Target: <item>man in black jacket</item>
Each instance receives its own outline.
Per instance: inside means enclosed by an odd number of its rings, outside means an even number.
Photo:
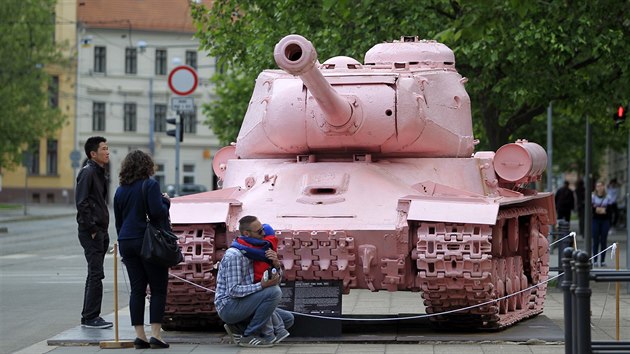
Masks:
[[[88,138],[84,146],[88,161],[78,174],[75,194],[77,211],[78,235],[80,243],[83,248],[88,267],[85,288],[81,322],[82,326],[90,328],[112,328],[112,323],[104,320],[100,317],[103,291],[102,279],[105,277],[103,268],[105,255],[108,249],[109,243],[108,227],[109,223],[109,212],[107,204],[108,194],[108,179],[106,175],[105,165],[109,162],[109,155],[108,146],[105,138],[98,136]]]

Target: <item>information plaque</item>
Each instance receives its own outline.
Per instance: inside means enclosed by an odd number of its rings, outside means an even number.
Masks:
[[[322,337],[341,336],[342,325],[341,318],[342,282],[339,280],[322,280],[318,281],[294,281],[282,282],[281,287],[283,296],[279,307],[291,311],[296,312],[294,326],[289,329],[291,336],[298,337]],[[299,313],[305,314],[314,316],[300,316]]]

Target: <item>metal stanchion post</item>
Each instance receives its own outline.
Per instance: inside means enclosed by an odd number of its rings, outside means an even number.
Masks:
[[[568,247],[571,247],[572,243],[566,241],[572,241],[569,237],[557,243],[558,255],[558,272],[561,273],[562,271],[563,254],[563,250]],[[570,224],[566,220],[560,219],[558,222],[557,232],[558,240],[568,235],[570,231]],[[556,284],[556,288],[561,288],[561,283],[563,278],[564,277],[560,276]]]
[[[570,287],[571,297],[570,305],[571,307],[572,319],[575,319],[577,315],[577,304],[575,291],[577,286],[576,277],[576,262],[575,260],[577,255],[580,251],[576,249],[573,252],[570,263],[571,265],[571,274],[572,282]],[[571,325],[572,337],[572,342],[571,346],[573,350],[573,353],[577,352],[578,343],[577,342],[578,338],[577,331],[577,321],[573,320]]]
[[[577,323],[577,331],[575,335],[578,339],[577,354],[591,354],[591,339],[590,316],[590,300],[592,291],[589,286],[589,280],[591,263],[587,253],[580,251],[575,258],[576,277],[575,282],[577,284],[575,292],[577,307],[577,313],[575,319]]]
[[[573,322],[571,296],[571,285],[573,280],[571,266],[571,261],[574,250],[570,247],[563,250],[562,266],[564,273],[563,279],[560,283],[563,290],[564,300],[564,317],[565,339],[565,354],[573,354],[573,345],[572,326]]]
[[[571,225],[565,220],[564,219],[560,219],[559,221],[558,219],[558,230],[556,234],[558,236],[558,240],[564,237],[569,234],[569,229]],[[564,246],[568,243],[564,242],[569,239],[565,239],[559,242],[558,243],[558,269],[562,269],[562,250],[570,246]]]

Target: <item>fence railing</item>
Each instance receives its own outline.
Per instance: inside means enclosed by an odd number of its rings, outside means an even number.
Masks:
[[[605,270],[591,271],[591,264],[588,253],[568,247],[562,253],[562,267],[564,271],[564,275],[560,285],[563,291],[564,297],[565,354],[581,354],[630,353],[630,341],[591,341],[591,335],[590,318],[591,314],[590,301],[592,291],[589,284],[591,280],[597,282],[630,282],[630,270],[619,270],[615,271]]]

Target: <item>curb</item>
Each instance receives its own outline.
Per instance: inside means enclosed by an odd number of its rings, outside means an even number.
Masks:
[[[65,213],[65,214],[43,215],[29,215],[23,216],[9,217],[5,219],[0,218],[0,222],[5,223],[25,221],[38,220],[54,219],[59,218],[76,215],[76,213]],[[0,231],[1,233],[1,229],[0,227]]]

